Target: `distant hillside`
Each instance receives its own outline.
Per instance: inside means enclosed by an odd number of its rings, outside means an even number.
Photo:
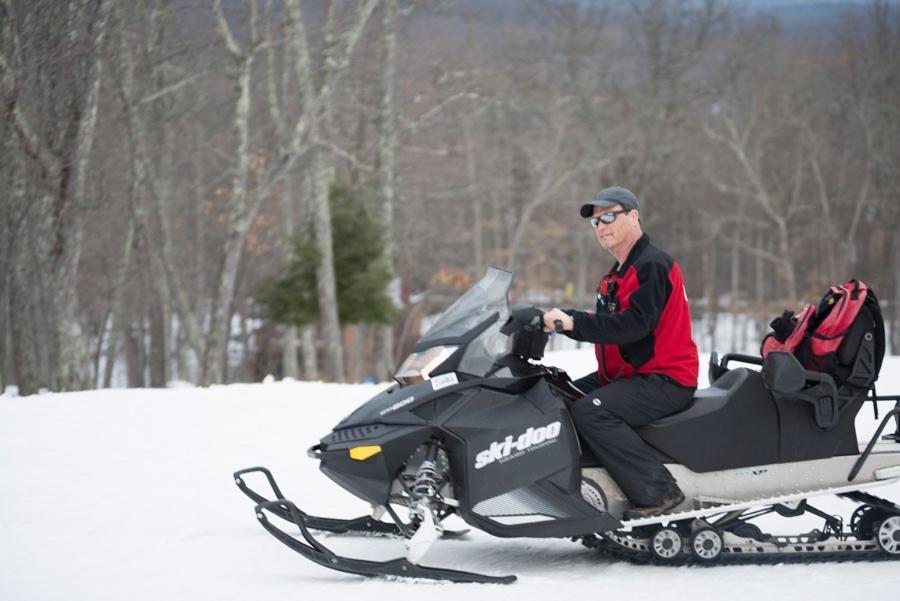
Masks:
[[[862,13],[867,10],[868,0],[841,0],[837,1],[793,0],[738,0],[736,4],[743,7],[743,13],[750,15],[774,15],[785,29],[802,29],[819,26],[838,20],[851,13]],[[533,8],[537,3],[533,1],[511,0],[455,0],[435,7],[423,9],[418,13],[422,16],[434,13],[477,16],[477,19],[485,23],[500,24],[526,20],[533,15]],[[585,4],[593,4],[597,6],[606,6],[615,12],[627,10],[620,0],[585,0]],[[900,2],[891,2],[896,5],[900,8]]]
[[[867,3],[850,1],[838,2],[787,2],[776,0],[771,2],[767,1],[755,1],[748,2],[745,12],[752,14],[770,14],[775,16],[786,30],[811,28],[835,22],[851,14],[864,14],[867,9]]]

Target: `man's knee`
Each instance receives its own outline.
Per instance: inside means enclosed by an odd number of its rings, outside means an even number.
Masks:
[[[590,423],[594,425],[605,424],[611,424],[622,421],[616,415],[607,408],[603,406],[603,400],[600,395],[587,395],[575,403],[572,409],[573,417],[576,423]]]

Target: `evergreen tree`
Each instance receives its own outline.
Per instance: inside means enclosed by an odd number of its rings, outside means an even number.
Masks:
[[[334,244],[334,263],[340,324],[375,323],[389,323],[396,315],[396,308],[387,294],[387,285],[393,277],[385,254],[386,244],[381,223],[368,209],[363,190],[335,183],[330,190],[329,197],[332,214],[332,229]],[[280,324],[302,326],[318,321],[319,310],[316,292],[316,267],[318,254],[310,234],[295,239],[292,259],[283,275],[265,282],[257,292],[256,299],[265,309],[266,318]]]

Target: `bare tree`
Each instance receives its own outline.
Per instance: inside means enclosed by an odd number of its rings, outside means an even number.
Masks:
[[[30,249],[37,255],[36,263],[53,283],[46,291],[52,331],[53,370],[48,384],[55,389],[66,390],[84,388],[90,382],[87,344],[81,323],[77,285],[83,240],[86,197],[86,184],[95,135],[105,61],[104,52],[112,3],[99,1],[86,14],[75,1],[46,12],[56,28],[48,44],[83,45],[82,63],[76,58],[69,76],[68,97],[58,98],[59,90],[45,88],[42,92],[55,95],[46,99],[51,104],[61,101],[68,102],[68,108],[54,127],[36,127],[23,99],[26,83],[16,74],[24,71],[18,28],[21,22],[9,0],[3,2],[4,22],[3,51],[0,55],[0,78],[3,82],[5,116],[24,153],[40,173],[40,198],[31,216],[50,235]],[[56,135],[56,130],[66,132],[60,141]],[[85,39],[78,39],[77,31],[85,31]],[[31,344],[30,336],[22,344]]]

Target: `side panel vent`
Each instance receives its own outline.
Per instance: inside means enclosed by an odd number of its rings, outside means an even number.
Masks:
[[[325,444],[331,444],[361,440],[376,437],[383,426],[376,424],[339,430],[334,432],[324,439]]]
[[[458,401],[463,395],[458,393],[454,393],[442,397],[415,408],[410,412],[425,420],[430,420],[438,416]]]

